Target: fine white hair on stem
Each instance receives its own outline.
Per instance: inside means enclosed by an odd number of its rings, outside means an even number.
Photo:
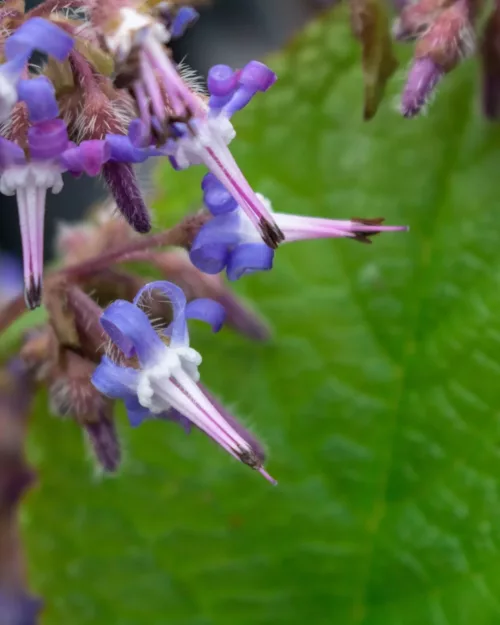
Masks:
[[[177,66],[177,70],[182,79],[192,91],[201,95],[208,95],[208,93],[205,82],[204,78],[199,73],[186,63],[185,58],[183,58]]]

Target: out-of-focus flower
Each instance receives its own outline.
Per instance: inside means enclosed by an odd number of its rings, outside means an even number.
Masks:
[[[19,261],[15,258],[7,254],[0,253],[0,305],[4,304],[21,293],[23,289],[23,276],[22,267]]]
[[[414,58],[402,96],[401,111],[405,117],[412,117],[420,113],[431,97],[442,78],[466,58],[473,54],[476,46],[475,41],[476,37],[474,28],[475,12],[474,4],[468,0],[455,0],[451,2],[443,0],[420,0],[413,3],[405,3],[394,25],[393,32],[397,40],[416,41]]]
[[[203,180],[204,201],[207,207],[214,216],[200,231],[194,242],[190,252],[191,261],[200,270],[213,275],[226,269],[229,280],[235,280],[246,274],[271,269],[273,265],[274,251],[262,242],[246,215],[236,201],[216,179],[209,174]],[[279,213],[272,213],[285,238],[285,242],[323,238],[348,238],[369,244],[371,236],[383,232],[408,230],[408,226],[382,226],[382,219],[368,220],[359,219],[345,220],[334,220]],[[262,202],[266,203],[271,213],[271,206],[268,200],[261,196]]]
[[[66,32],[51,22],[35,16],[22,24],[5,42],[4,50],[7,61],[0,66],[0,121],[7,120],[20,96],[18,92],[19,86],[26,83],[22,78],[26,76],[28,63],[33,52],[38,51],[49,55],[62,62],[68,55],[73,45],[73,40]]]
[[[35,481],[35,472],[27,466],[25,458],[25,442],[28,418],[34,389],[31,377],[21,359],[14,358],[0,368],[0,556],[0,624],[5,625],[36,625],[41,602],[29,595],[26,586],[25,572],[19,525],[19,505],[27,490]]]
[[[132,424],[137,425],[152,415],[174,418],[179,414],[203,431],[234,457],[258,471],[267,479],[274,483],[263,467],[261,449],[256,449],[253,437],[247,435],[244,429],[228,419],[198,386],[199,376],[198,368],[202,360],[201,355],[190,346],[187,325],[187,319],[197,319],[209,323],[214,331],[218,331],[223,323],[224,311],[221,305],[208,299],[195,300],[187,304],[182,289],[168,282],[153,282],[139,292],[133,303],[119,300],[110,305],[103,314],[100,322],[121,355],[116,363],[109,356],[104,358],[92,377],[92,382],[100,392],[109,397],[123,400]],[[173,309],[173,321],[167,328],[159,330],[154,327],[141,305],[145,306],[155,292],[169,299]]]
[[[5,592],[0,592],[0,622],[4,625],[37,625],[39,621],[39,614],[44,603],[38,598],[22,593],[7,591]]]

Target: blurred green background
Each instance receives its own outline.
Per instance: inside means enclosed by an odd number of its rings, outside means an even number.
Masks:
[[[148,423],[133,432],[120,417],[126,460],[117,479],[97,478],[85,454],[78,427],[48,417],[45,397],[39,398],[29,443],[30,460],[40,470],[40,486],[30,494],[23,515],[33,589],[46,599],[45,625],[417,625],[492,625],[500,623],[500,494],[497,476],[500,469],[500,319],[499,129],[481,120],[476,96],[478,71],[473,60],[448,77],[428,115],[416,120],[401,120],[391,102],[403,85],[404,70],[392,80],[391,91],[375,120],[362,123],[362,80],[357,43],[352,39],[346,14],[340,10],[310,25],[284,53],[269,60],[280,77],[276,86],[235,119],[238,135],[233,148],[253,185],[272,200],[275,210],[340,218],[385,216],[388,223],[410,223],[410,233],[384,235],[367,247],[348,241],[317,241],[286,246],[278,251],[274,271],[242,280],[235,288],[254,302],[273,324],[276,338],[267,345],[255,345],[226,330],[216,337],[202,327],[193,328],[192,343],[203,355],[202,378],[265,443],[270,452],[269,470],[280,482],[275,489],[197,433],[188,437],[173,424]],[[168,225],[199,201],[201,170],[173,174],[165,167],[158,171],[157,223]]]

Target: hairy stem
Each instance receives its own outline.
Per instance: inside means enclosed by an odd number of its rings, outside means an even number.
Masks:
[[[112,251],[80,263],[61,268],[48,276],[46,280],[66,278],[70,282],[81,283],[89,279],[95,274],[111,265],[132,260],[137,252],[145,250],[168,246],[177,246],[189,249],[195,236],[201,227],[211,218],[209,214],[205,212],[200,213],[186,217],[179,224],[168,230],[156,234],[144,235]],[[13,324],[26,310],[24,299],[22,295],[7,303],[0,312],[0,334]]]

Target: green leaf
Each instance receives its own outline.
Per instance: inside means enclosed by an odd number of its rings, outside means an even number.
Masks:
[[[291,244],[278,250],[275,270],[240,281],[236,290],[254,299],[275,325],[276,339],[268,345],[251,344],[226,330],[216,337],[197,327],[191,342],[203,355],[202,377],[266,442],[272,455],[267,467],[281,482],[275,489],[197,434],[187,437],[173,425],[153,422],[133,431],[121,423],[127,461],[118,479],[96,480],[86,460],[77,426],[47,418],[45,397],[39,400],[30,443],[32,461],[40,468],[41,485],[29,498],[25,519],[32,584],[47,599],[46,625],[304,625],[497,625],[500,621],[500,493],[497,480],[500,472],[500,310],[499,129],[482,122],[476,109],[474,66],[466,64],[449,77],[427,117],[408,122],[385,105],[370,126],[361,121],[362,74],[347,18],[342,13],[312,24],[285,53],[270,62],[281,77],[277,85],[238,117],[235,153],[257,189],[271,198],[276,210],[335,217],[386,217],[388,223],[410,223],[411,233],[379,236],[371,247],[343,240]],[[180,210],[199,202],[202,170],[172,174],[164,169],[158,177],[164,190],[159,221],[173,221]]]

